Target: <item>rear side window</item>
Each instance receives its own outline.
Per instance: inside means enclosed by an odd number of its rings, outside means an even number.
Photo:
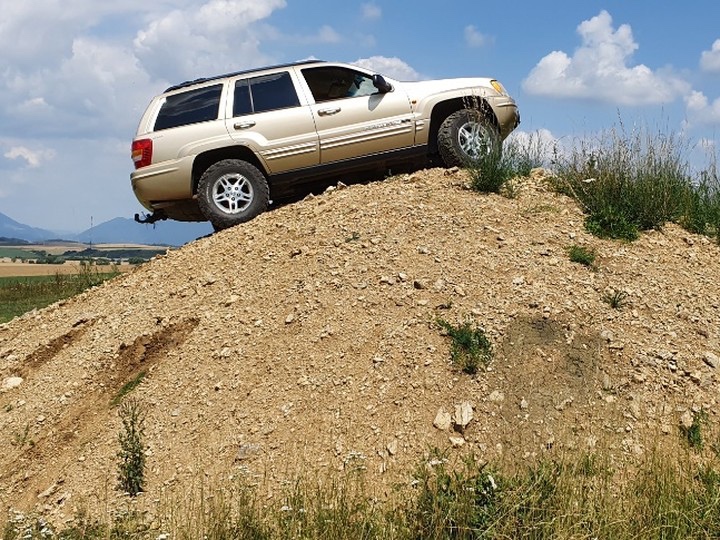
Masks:
[[[190,124],[214,120],[218,118],[220,98],[223,84],[220,84],[167,96],[160,110],[155,125],[155,131],[177,127]]]
[[[292,80],[288,71],[274,74],[236,81],[233,111],[233,116],[239,116],[299,106],[299,100]]]

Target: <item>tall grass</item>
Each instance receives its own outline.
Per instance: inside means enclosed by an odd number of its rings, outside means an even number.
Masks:
[[[271,500],[259,496],[260,489],[243,483],[211,489],[205,486],[182,495],[147,514],[135,510],[120,512],[107,522],[81,513],[63,534],[39,518],[13,514],[3,532],[3,540],[63,538],[67,540],[113,538],[118,539],[220,539],[262,540],[296,538],[311,540],[354,540],[359,539],[428,540],[597,538],[627,539],[654,538],[692,540],[718,537],[720,530],[720,475],[716,458],[699,465],[691,458],[689,449],[675,448],[648,452],[636,465],[615,467],[611,458],[598,454],[556,455],[510,469],[495,467],[468,457],[453,463],[444,453],[435,450],[414,472],[412,481],[402,484],[391,498],[379,500],[358,471],[339,473],[324,480],[300,480],[287,487],[282,497]]]
[[[627,129],[620,123],[597,138],[580,140],[571,150],[557,160],[555,186],[559,191],[575,198],[581,205],[586,213],[585,225],[588,231],[600,237],[633,240],[644,230],[660,229],[668,222],[678,223],[691,231],[714,236],[720,243],[720,184],[714,162],[705,170],[695,173],[689,163],[689,144],[678,135],[661,130],[653,131],[644,127]]]

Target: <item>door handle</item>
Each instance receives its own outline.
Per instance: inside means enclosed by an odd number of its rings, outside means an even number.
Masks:
[[[253,121],[246,121],[242,122],[238,122],[234,124],[234,129],[239,130],[243,129],[247,129],[255,126],[257,122]]]
[[[341,111],[341,107],[334,107],[332,108],[322,109],[318,110],[318,114],[322,116],[328,116],[336,114]]]

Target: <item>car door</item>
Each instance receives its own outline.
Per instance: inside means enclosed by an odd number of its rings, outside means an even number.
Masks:
[[[323,164],[410,147],[414,144],[415,130],[409,98],[396,88],[382,94],[374,85],[372,76],[343,66],[304,67],[301,71],[315,102],[311,107],[315,120],[320,143],[320,160]]]
[[[273,174],[319,165],[319,145],[312,110],[306,105],[301,104],[292,75],[288,70],[253,77],[239,78],[233,81],[231,90],[232,98],[228,100],[227,129],[233,139],[253,150],[263,161],[268,171]]]

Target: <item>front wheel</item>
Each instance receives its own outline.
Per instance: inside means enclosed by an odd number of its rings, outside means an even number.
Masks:
[[[479,111],[472,109],[461,109],[449,115],[440,126],[438,133],[438,149],[444,163],[447,167],[460,166],[465,166],[489,156],[499,155],[501,148],[501,142],[497,129],[494,124]]]
[[[209,167],[202,176],[198,184],[198,205],[202,213],[211,223],[216,230],[224,229],[248,221],[261,213],[267,208],[269,200],[269,188],[264,175],[252,164],[242,160],[232,159],[227,159],[218,162]]]

